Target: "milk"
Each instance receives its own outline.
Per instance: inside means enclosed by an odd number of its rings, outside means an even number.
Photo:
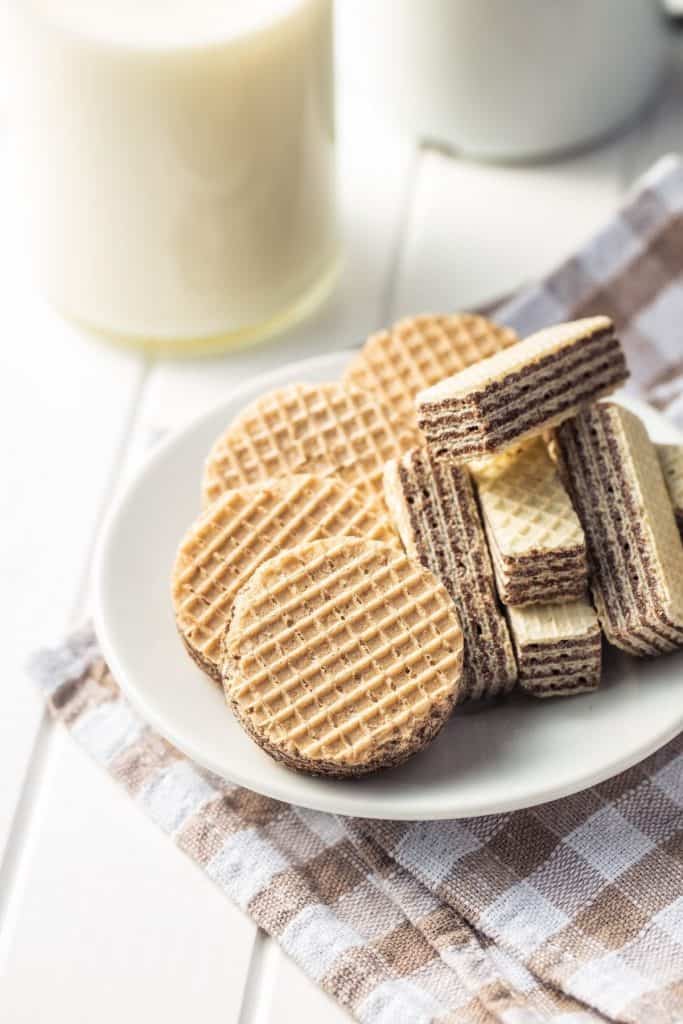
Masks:
[[[52,301],[76,319],[117,335],[168,343],[230,335],[239,339],[264,333],[296,314],[329,279],[337,260],[333,157],[331,0],[50,0],[12,0],[16,35],[13,110],[40,276]]]

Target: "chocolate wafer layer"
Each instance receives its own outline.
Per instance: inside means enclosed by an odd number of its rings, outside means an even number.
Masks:
[[[593,596],[602,628],[610,642],[635,655],[652,655],[672,651],[683,643],[683,550],[657,454],[641,421],[631,412],[613,403],[600,403],[584,410],[557,430],[557,445],[570,490],[587,538]]]
[[[227,490],[264,480],[296,473],[314,473],[319,476],[335,475],[347,484],[361,486],[368,495],[382,498],[382,474],[384,462],[417,443],[418,433],[412,425],[369,393],[335,383],[291,385],[268,393],[246,407],[214,444],[206,461],[202,489],[204,504],[208,504]]]
[[[399,540],[382,505],[357,488],[347,487],[333,478],[319,478],[312,475],[296,475],[227,492],[210,505],[201,518],[190,528],[179,547],[172,578],[172,597],[178,629],[190,654],[201,668],[220,683],[221,643],[230,618],[236,595],[261,563],[283,550],[306,541],[341,535],[357,535],[399,546]]]
[[[471,467],[494,566],[499,596],[504,603],[521,605],[537,603],[549,603],[581,597],[587,590],[587,564],[585,538],[580,523],[542,438],[535,439],[493,458],[481,461]]]
[[[452,601],[436,578],[396,547],[349,538],[300,545],[268,561],[257,570],[237,597],[231,624],[225,638],[224,681],[226,695],[239,721],[262,748],[287,766],[313,774],[353,776],[398,764],[422,748],[439,731],[454,707],[462,675],[462,633]]]
[[[416,424],[414,406],[415,397],[419,391],[476,363],[517,342],[518,338],[513,330],[496,324],[482,316],[473,314],[435,315],[425,314],[400,320],[392,328],[371,335],[351,362],[343,377],[344,382],[372,392],[384,403]]]
[[[615,335],[612,322],[607,317],[595,317],[547,328],[479,363],[419,393],[416,400],[419,425],[435,455],[452,457],[465,461],[499,452],[574,415],[579,407],[613,391],[628,378],[623,349]]]
[[[679,531],[683,539],[683,445],[672,445],[658,444],[656,448]]]
[[[521,606],[538,603],[559,602],[576,599],[583,596],[587,589],[587,577],[585,563],[577,562],[575,566],[565,572],[553,572],[551,567],[542,573],[520,578],[515,571],[514,581],[511,581],[506,569],[501,567],[497,560],[495,551],[491,550],[492,560],[495,569],[497,590],[502,604]]]
[[[601,670],[601,632],[595,611],[585,599],[561,604],[535,605],[523,608],[511,607],[506,610],[518,664],[520,688],[537,697],[566,696],[593,690],[599,685]]]
[[[458,608],[465,638],[465,675],[461,700],[492,696],[510,690],[516,679],[516,665],[505,620],[496,600],[493,573],[470,476],[466,469],[446,460],[437,461],[431,458],[425,447],[408,452],[399,460],[389,462],[385,469],[385,495],[387,504],[409,555],[417,559],[441,580]]]

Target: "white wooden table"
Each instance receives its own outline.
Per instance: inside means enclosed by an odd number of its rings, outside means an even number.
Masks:
[[[290,360],[358,344],[368,332],[409,312],[463,309],[533,278],[587,236],[614,207],[620,194],[659,154],[683,148],[683,72],[676,66],[659,105],[633,132],[591,153],[540,168],[481,167],[405,140],[386,140],[347,106],[340,147],[343,216],[348,261],[341,285],[331,301],[304,325],[262,347],[206,361],[152,362],[136,354],[108,347],[60,320],[32,290],[6,159],[9,143],[0,125],[0,418],[0,561],[3,674],[0,689],[0,1020],[5,1024],[76,1024],[163,1021],[168,1024],[283,1021],[294,1010],[300,1023],[343,1021],[346,1015],[315,987],[156,829],[62,731],[48,723],[23,667],[31,650],[78,623],[88,612],[88,567],[99,522],[109,501],[156,431],[176,427],[250,376]]]

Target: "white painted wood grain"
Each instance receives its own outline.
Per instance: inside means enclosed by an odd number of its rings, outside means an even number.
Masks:
[[[274,947],[269,973],[270,985],[260,1006],[258,1015],[253,1018],[253,1024],[282,1024],[283,1018],[282,1007],[296,1007],[296,1024],[348,1024],[351,1016],[324,991],[309,980],[301,969],[277,947]]]
[[[255,927],[132,803],[126,794],[81,751],[65,731],[59,730],[54,740],[51,759],[28,843],[26,860],[10,904],[8,943],[0,983],[0,1020],[9,1024],[38,1024],[49,1019],[57,1024],[118,1024],[122,1021],[143,1022],[222,1024],[237,1020]]]
[[[59,636],[66,629],[77,600],[88,552],[143,367],[139,358],[99,345],[60,319],[37,294],[30,277],[23,232],[5,150],[4,135],[0,135],[0,280],[2,284],[2,337],[0,345],[0,465],[3,469],[0,490],[0,564],[1,568],[0,613],[3,635],[3,683],[0,689],[0,836],[0,861],[43,709],[26,678],[24,663],[36,645]]]
[[[512,290],[547,270],[584,240],[614,210],[619,180],[619,146],[614,143],[583,157],[540,167],[482,165],[428,150],[423,154],[397,280],[394,315],[406,315],[417,312],[467,309]]]

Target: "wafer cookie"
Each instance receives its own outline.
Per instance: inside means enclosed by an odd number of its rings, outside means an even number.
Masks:
[[[683,538],[683,445],[658,444],[656,449],[673,509],[679,532]]]
[[[557,445],[572,498],[586,534],[592,590],[601,625],[610,643],[636,655],[653,655],[674,650],[683,643],[683,550],[657,455],[643,425],[633,413],[613,403],[597,403],[557,429]]]
[[[458,608],[465,639],[465,671],[460,700],[492,696],[510,690],[516,681],[516,664],[504,616],[497,603],[491,564],[470,477],[466,469],[446,460],[434,461],[426,448],[411,450],[398,460],[388,462],[385,471],[385,492],[386,502],[407,552],[440,579]]]
[[[287,766],[311,774],[355,776],[400,763],[426,745],[446,722],[456,701],[462,673],[462,633],[452,601],[435,577],[394,547],[349,537],[296,546],[260,566],[236,598],[232,621],[225,638],[224,679],[225,693],[240,723],[264,750]]]
[[[600,682],[601,666],[601,633],[596,613],[586,599],[571,602],[507,608],[507,614],[518,664],[520,688],[537,697],[568,696],[596,689]]]
[[[579,407],[613,391],[627,379],[628,373],[622,348],[608,317],[594,317],[548,328],[419,393],[416,400],[419,425],[436,456],[448,455],[464,461],[504,451],[526,437],[538,434],[572,416]]]
[[[335,474],[347,484],[360,486],[370,495],[382,497],[382,473],[384,462],[415,444],[419,436],[415,428],[369,393],[335,383],[291,385],[268,393],[246,407],[214,444],[205,465],[202,492],[205,506],[225,491],[262,480],[296,473]]]
[[[172,597],[178,629],[189,652],[201,668],[220,683],[221,643],[237,593],[259,565],[285,548],[320,538],[342,535],[356,535],[399,546],[398,538],[382,505],[357,488],[347,487],[333,478],[319,478],[312,475],[297,475],[229,491],[215,501],[189,530],[179,548],[172,576]]]
[[[415,422],[414,400],[418,392],[515,343],[519,339],[512,329],[496,324],[479,314],[433,315],[425,314],[403,319],[390,328],[371,335],[351,362],[343,377],[343,382],[372,392],[388,406]]]
[[[581,597],[587,590],[587,563],[585,537],[578,518],[542,438],[533,439],[500,455],[471,465],[493,562],[499,596],[504,603],[518,605],[555,602]]]

